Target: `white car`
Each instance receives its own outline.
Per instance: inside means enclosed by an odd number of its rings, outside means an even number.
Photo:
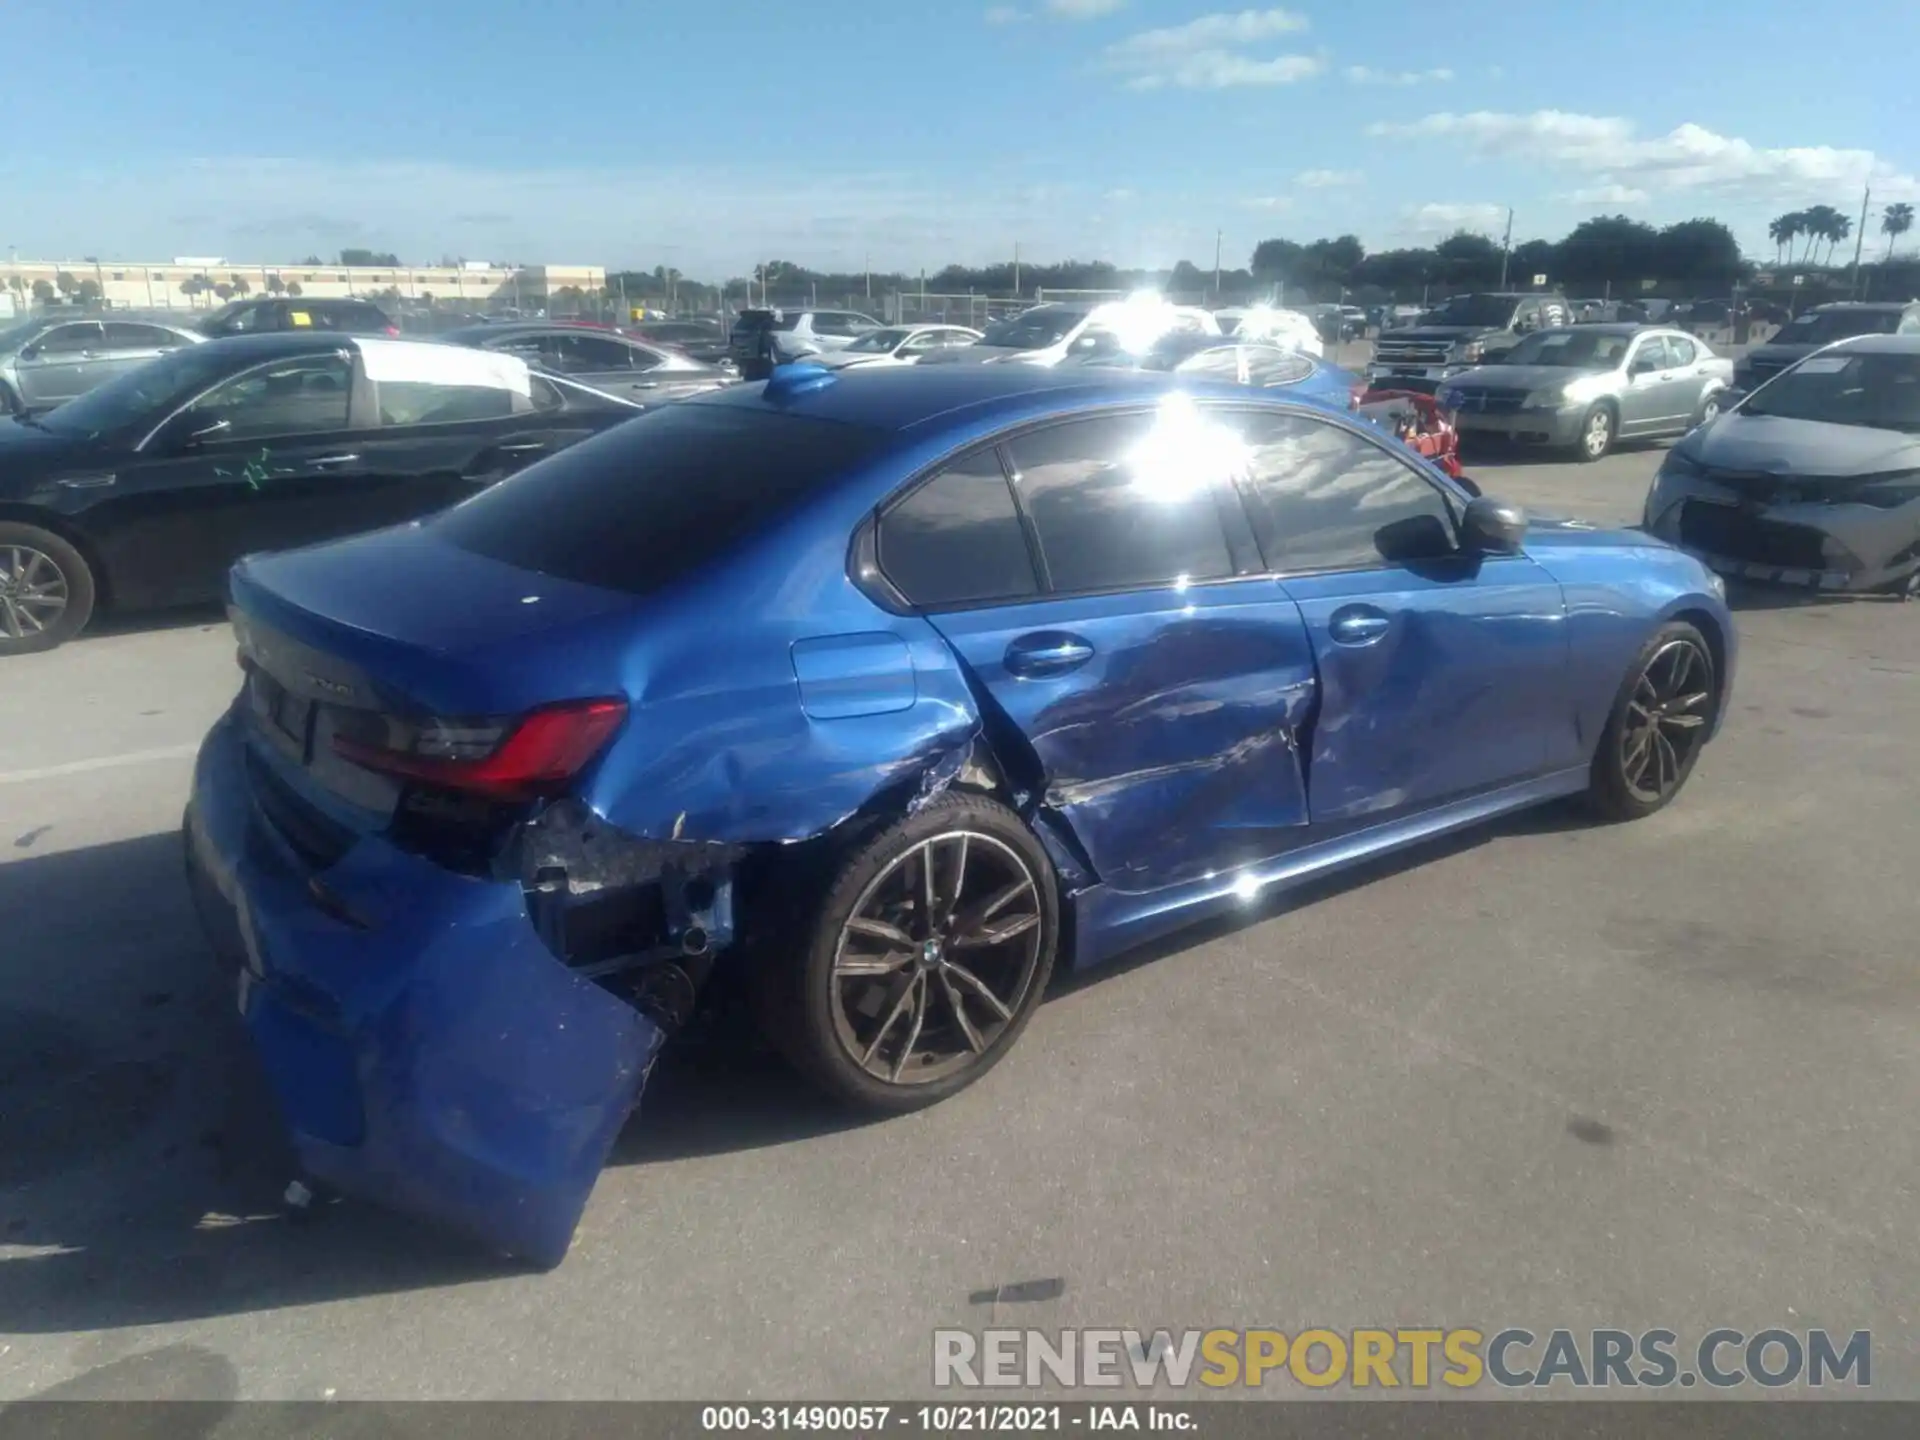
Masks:
[[[856,339],[841,350],[810,357],[811,362],[830,369],[876,365],[891,366],[917,363],[929,354],[970,346],[981,339],[981,332],[956,325],[925,323],[881,328]]]
[[[1116,349],[1143,354],[1168,333],[1188,333],[1219,336],[1222,330],[1211,312],[1196,307],[1176,306],[1154,293],[1096,305],[1046,303],[990,324],[977,343],[927,356],[927,363],[1020,363],[1051,367],[1070,357],[1077,358]]]
[[[1312,319],[1297,311],[1267,306],[1231,308],[1214,312],[1224,333],[1251,341],[1268,340],[1314,357],[1323,357],[1324,344]]]

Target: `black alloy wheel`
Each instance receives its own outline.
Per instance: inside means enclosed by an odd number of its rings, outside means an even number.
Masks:
[[[1695,626],[1678,621],[1664,627],[1643,651],[1620,694],[1594,760],[1591,794],[1603,814],[1612,819],[1635,819],[1654,813],[1672,801],[1689,778],[1712,725],[1718,703],[1718,688],[1711,649]]]
[[[1052,968],[1059,933],[1058,902],[1050,863],[1024,823],[1009,809],[984,796],[948,792],[874,837],[846,859],[815,918],[807,955],[774,963],[762,1009],[774,1041],[804,1073],[842,1100],[876,1113],[897,1113],[935,1102],[974,1082],[1004,1056],[1039,1004]]]

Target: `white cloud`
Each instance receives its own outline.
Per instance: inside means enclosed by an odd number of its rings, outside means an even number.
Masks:
[[[1611,181],[1588,187],[1578,188],[1566,194],[1565,199],[1568,203],[1581,206],[1637,206],[1647,204],[1651,198],[1647,191]]]
[[[1505,206],[1492,203],[1433,202],[1421,205],[1403,213],[1404,228],[1407,233],[1423,237],[1443,237],[1460,231],[1497,236],[1504,232],[1508,212]]]
[[[1025,12],[1012,5],[995,5],[985,10],[984,19],[990,25],[1004,25],[1016,23],[1030,17]]]
[[[1124,203],[1136,199],[1136,192],[1126,188],[1119,188],[1106,191],[1102,199],[1112,203]]]
[[[1291,196],[1267,196],[1265,197],[1252,197],[1241,202],[1249,208],[1265,210],[1278,210],[1290,208],[1294,202]]]
[[[1312,169],[1298,173],[1295,178],[1295,184],[1302,188],[1315,189],[1350,187],[1364,183],[1364,174],[1354,170]]]
[[[1552,111],[1515,114],[1484,112],[1436,113],[1407,124],[1379,123],[1368,128],[1373,135],[1444,139],[1484,156],[1523,160],[1595,174],[1627,173],[1649,192],[1698,192],[1760,203],[1843,198],[1871,181],[1877,193],[1920,193],[1920,182],[1870,151],[1822,146],[1766,148],[1688,122],[1658,137],[1641,137],[1629,119]]]
[[[1387,71],[1365,66],[1350,66],[1343,72],[1346,79],[1353,83],[1401,86],[1446,82],[1455,78],[1454,71],[1445,67],[1416,71]]]
[[[1049,14],[1065,19],[1076,20],[1091,19],[1114,12],[1125,4],[1127,0],[1046,0],[1045,8]]]
[[[1127,87],[1143,91],[1164,88],[1217,89],[1241,86],[1290,84],[1317,76],[1327,68],[1325,57],[1302,54],[1262,55],[1248,52],[1248,47],[1277,36],[1306,30],[1310,24],[1304,16],[1284,8],[1208,14],[1181,25],[1140,32],[1107,47],[1103,58],[1108,68],[1128,75]]]

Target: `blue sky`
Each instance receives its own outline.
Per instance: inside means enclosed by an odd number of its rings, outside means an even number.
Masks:
[[[278,6],[207,0],[183,10],[117,0],[6,0],[0,66],[10,130],[0,157],[0,243],[32,258],[209,256],[270,263],[362,245],[428,264],[445,254],[531,263],[669,264],[701,278],[742,273],[759,257],[829,268],[932,269],[953,260],[1108,258],[1128,265],[1211,264],[1217,231],[1233,265],[1262,237],[1357,233],[1371,249],[1432,241],[1461,226],[1497,235],[1512,204],[1516,239],[1560,234],[1585,215],[1620,211],[1661,223],[1705,213],[1725,218],[1757,253],[1772,214],[1820,201],[1857,214],[1865,181],[1881,201],[1920,198],[1915,56],[1920,54],[1920,3],[1861,0],[1836,12],[1799,1],[1745,0],[1733,9],[1692,0],[1296,4],[1238,10],[1186,0],[851,0],[505,4],[505,0]]]

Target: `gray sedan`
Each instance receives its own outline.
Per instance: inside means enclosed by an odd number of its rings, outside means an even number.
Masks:
[[[575,380],[590,387],[644,405],[655,405],[720,388],[739,379],[733,367],[702,363],[666,346],[650,344],[595,326],[536,323],[484,324],[447,333],[442,339],[455,344],[515,355],[534,367]]]
[[[0,413],[33,414],[49,410],[170,351],[199,342],[203,337],[185,329],[159,323],[95,317],[34,319],[0,331]]]
[[[1571,450],[1578,459],[1596,462],[1620,439],[1644,439],[1680,435],[1715,418],[1731,384],[1733,365],[1695,338],[1673,330],[1625,324],[1556,328],[1531,335],[1503,355],[1501,364],[1479,367],[1448,379],[1435,394],[1440,404],[1451,412],[1463,439],[1494,436]]]
[[[1885,592],[1920,601],[1920,335],[1886,335],[1843,340],[1803,359],[1669,451],[1648,493],[1643,528],[1696,554],[1717,571],[1743,578],[1827,591]]]

